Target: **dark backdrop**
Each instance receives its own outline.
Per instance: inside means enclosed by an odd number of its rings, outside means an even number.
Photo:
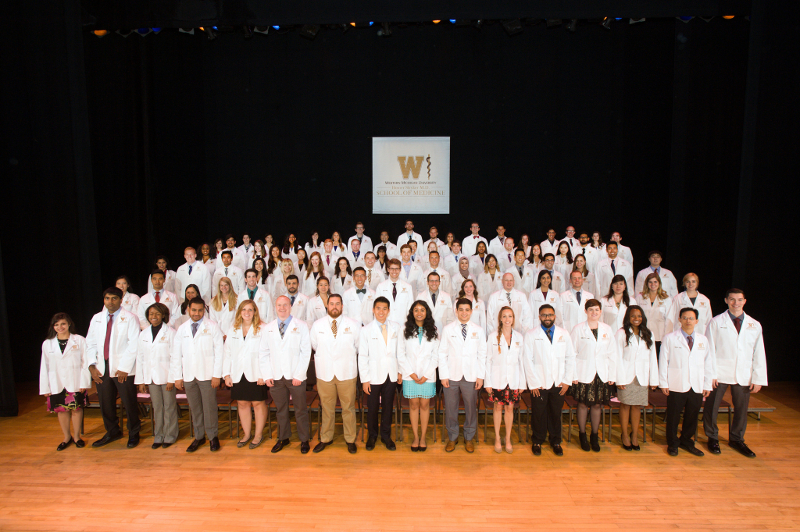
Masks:
[[[123,272],[133,277],[132,291],[141,294],[154,256],[166,253],[174,270],[182,261],[182,249],[228,233],[283,236],[291,230],[304,242],[312,230],[349,236],[359,220],[375,240],[384,227],[396,239],[405,217],[371,214],[371,136],[451,136],[451,215],[414,217],[417,231],[425,235],[430,224],[465,237],[470,221],[477,220],[488,238],[500,222],[514,235],[527,232],[540,241],[550,225],[561,235],[569,223],[581,231],[620,232],[635,254],[635,270],[643,268],[650,248],[665,250],[665,265],[679,277],[695,270],[716,314],[723,310],[723,291],[732,284],[734,249],[747,242],[747,311],[764,324],[771,379],[800,378],[778,278],[781,257],[796,261],[797,253],[786,239],[798,220],[787,184],[798,163],[789,154],[798,137],[793,125],[797,123],[796,23],[786,18],[776,22],[787,31],[766,33],[760,45],[752,215],[745,241],[736,239],[751,24],[743,18],[683,21],[652,18],[641,24],[614,23],[611,31],[583,22],[575,34],[538,25],[510,38],[497,23],[478,30],[442,23],[395,28],[392,38],[377,38],[376,29],[322,30],[314,41],[276,32],[245,40],[240,33],[220,34],[215,40],[164,30],[158,35],[98,38],[87,32],[73,41],[64,13],[55,7],[37,14],[38,22],[13,27],[2,38],[18,52],[1,55],[12,90],[3,97],[7,193],[3,200],[3,263],[15,377],[19,382],[37,377],[41,341],[49,318],[55,311],[70,311],[84,334],[91,314],[101,309],[101,290]],[[77,46],[86,76],[79,80],[63,57]],[[766,250],[779,250],[764,267]]]

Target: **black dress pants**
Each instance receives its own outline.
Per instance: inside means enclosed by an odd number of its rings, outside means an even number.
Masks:
[[[368,415],[368,425],[369,437],[376,438],[380,435],[380,440],[386,440],[391,439],[391,429],[393,421],[392,417],[394,412],[394,403],[397,384],[392,382],[388,376],[386,381],[380,384],[371,383],[371,393],[367,395]],[[378,412],[382,407],[382,410],[379,423],[379,416]]]
[[[127,423],[129,434],[129,438],[139,434],[141,424],[138,413],[137,389],[134,383],[134,376],[130,374],[122,384],[117,378],[109,376],[109,364],[106,360],[105,368],[101,383],[96,385],[99,403],[106,433],[113,436],[120,432],[116,406],[117,394],[119,396],[127,414]]]
[[[690,390],[686,392],[675,392],[670,390],[667,400],[666,423],[666,432],[668,448],[677,448],[681,445],[690,446],[694,446],[695,443],[693,439],[697,429],[698,423],[698,416],[703,403],[703,399],[702,394]],[[683,422],[680,437],[677,434],[678,425],[680,421],[680,416],[683,411]]]
[[[549,442],[551,446],[562,443],[562,419],[561,415],[564,402],[564,396],[558,394],[562,387],[555,385],[549,389],[545,389],[539,390],[539,397],[532,396],[531,415],[532,442],[536,444],[543,444],[549,432]]]

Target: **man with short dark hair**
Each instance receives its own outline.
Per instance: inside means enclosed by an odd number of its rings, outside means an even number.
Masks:
[[[137,310],[141,331],[150,326],[146,315],[146,311],[149,306],[155,303],[160,303],[166,306],[169,311],[169,315],[171,319],[175,320],[179,318],[181,305],[177,295],[164,289],[165,279],[165,275],[163,271],[156,269],[151,274],[150,281],[154,291],[143,295],[140,299],[139,306]]]
[[[471,234],[464,238],[460,244],[464,254],[470,257],[476,253],[477,244],[482,241],[486,246],[488,251],[489,243],[485,238],[479,234],[480,228],[479,224],[473,221],[470,227]]]
[[[382,296],[391,302],[391,307],[389,319],[398,323],[405,323],[408,312],[414,300],[414,291],[411,285],[401,279],[401,271],[402,267],[400,261],[396,259],[390,259],[387,266],[389,278],[378,286],[375,292],[376,298]]]
[[[364,224],[360,221],[356,223],[355,229],[356,233],[348,239],[347,246],[348,249],[352,249],[352,242],[357,240],[359,243],[359,248],[362,255],[373,250],[373,244],[371,238],[364,234]]]
[[[245,283],[244,274],[240,268],[232,264],[233,258],[233,253],[228,248],[220,253],[222,266],[217,268],[213,276],[211,284],[211,297],[216,296],[220,279],[226,277],[231,281],[233,292],[237,294],[243,289]]]
[[[291,273],[286,279],[285,284],[287,292],[286,295],[290,302],[291,310],[291,315],[298,318],[303,319],[307,311],[308,303],[308,297],[299,291],[299,280],[297,276]]]
[[[196,261],[196,250],[192,247],[187,247],[184,251],[184,257],[186,262],[177,269],[175,278],[176,292],[182,304],[185,294],[185,290],[191,284],[195,284],[200,290],[200,297],[204,300],[210,300],[211,288],[211,277],[207,268],[200,262]]]
[[[350,288],[342,295],[343,303],[343,314],[365,326],[373,320],[373,303],[375,299],[375,292],[366,285],[366,277],[365,268],[358,266],[353,271],[353,281],[354,285]]]
[[[504,243],[506,238],[505,234],[506,230],[503,225],[498,225],[496,229],[497,236],[490,241],[487,252],[490,254],[494,254],[497,258],[503,252],[504,248]]]
[[[226,251],[230,251],[232,255],[232,264],[241,270],[245,270],[247,267],[247,261],[245,255],[240,249],[236,247],[236,239],[231,233],[225,236],[225,242],[227,247],[217,254],[216,261],[216,269],[218,270],[223,266],[223,262],[221,259],[221,255]]]
[[[634,284],[632,264],[618,256],[618,246],[616,242],[609,242],[606,246],[606,250],[607,258],[599,261],[594,271],[596,284],[596,290],[599,297],[609,293],[611,285],[611,281],[615,275],[621,275],[625,277],[629,295]]]
[[[554,256],[558,254],[558,250],[557,249],[560,241],[556,240],[556,232],[553,228],[549,228],[547,232],[547,239],[543,240],[540,244],[540,248],[543,256],[548,253],[552,253]]]
[[[454,320],[453,307],[453,301],[441,282],[441,278],[438,273],[432,271],[427,276],[427,287],[418,293],[417,300],[425,302],[429,307],[437,329],[442,332],[443,328]]]
[[[259,312],[259,316],[262,321],[268,322],[274,320],[272,298],[269,292],[265,289],[263,284],[258,284],[258,272],[254,269],[248,269],[245,273],[245,279],[246,283],[244,289],[237,294],[237,300],[238,304],[248,299],[255,302]]]
[[[637,295],[647,291],[644,286],[646,277],[652,273],[657,273],[661,281],[662,289],[668,294],[670,298],[674,298],[679,293],[678,288],[677,281],[673,273],[669,270],[661,266],[662,259],[662,255],[659,251],[655,250],[648,253],[648,258],[650,266],[640,271],[637,275],[634,288],[636,296]]]
[[[412,240],[416,241],[418,248],[421,248],[423,244],[423,240],[420,234],[414,232],[414,224],[410,219],[405,221],[405,232],[400,235],[397,240],[397,249],[401,248],[402,245],[407,244]],[[388,247],[387,249],[387,257],[388,255]]]

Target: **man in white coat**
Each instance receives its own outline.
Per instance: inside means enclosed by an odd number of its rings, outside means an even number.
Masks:
[[[364,256],[364,267],[366,278],[366,286],[374,291],[380,283],[385,280],[385,276],[381,269],[375,265],[377,260],[374,252],[367,252]]]
[[[486,337],[482,328],[470,320],[472,312],[472,301],[462,298],[457,301],[456,306],[457,320],[443,329],[440,335],[439,354],[439,375],[442,384],[445,403],[445,424],[448,434],[448,442],[444,451],[451,452],[455,449],[459,434],[459,402],[463,399],[465,411],[464,434],[466,452],[474,452],[474,440],[477,430],[477,398],[485,377],[487,348]]]
[[[291,315],[301,319],[306,315],[309,298],[299,291],[299,278],[294,274],[287,276],[286,281],[287,296],[290,302]]]
[[[630,287],[634,286],[632,265],[627,261],[618,257],[618,247],[616,242],[609,242],[606,247],[607,258],[599,261],[594,271],[595,275],[597,296],[603,297],[609,292],[612,278],[616,275],[622,275],[625,277],[629,294],[631,290]]]
[[[128,415],[127,423],[129,435],[127,447],[132,449],[138,445],[141,424],[138,415],[137,391],[134,382],[140,325],[135,315],[121,308],[123,294],[120,289],[113,287],[105,290],[103,294],[104,309],[92,317],[86,339],[86,357],[88,369],[96,385],[101,413],[106,432],[103,437],[92,444],[93,447],[100,447],[122,438],[116,410],[116,399],[118,394]]]
[[[369,452],[374,449],[378,436],[388,450],[393,451],[397,449],[391,437],[392,418],[397,384],[402,382],[402,374],[398,368],[397,352],[404,347],[401,324],[388,320],[390,309],[390,302],[384,297],[377,297],[373,303],[373,311],[374,319],[361,329],[358,352],[358,365],[364,394],[367,395],[368,415],[368,437],[366,448]],[[381,410],[380,420],[377,412]]]
[[[200,296],[205,301],[210,301],[211,287],[211,277],[207,268],[203,264],[196,261],[196,250],[192,247],[187,247],[184,251],[184,257],[186,262],[177,269],[175,278],[176,292],[182,304],[185,296],[185,289],[191,284],[195,284],[200,290]]]
[[[561,273],[554,269],[555,258],[552,253],[546,253],[543,257],[542,266],[538,272],[535,272],[537,279],[539,274],[543,269],[549,272],[551,276],[551,289],[552,289],[559,293],[567,289],[566,281]],[[531,290],[534,290],[536,285],[536,281],[534,281]]]
[[[505,272],[515,264],[514,256],[515,252],[515,243],[513,238],[507,237],[504,241],[503,247],[496,256],[498,263],[498,270]],[[524,249],[523,251],[523,257],[524,255]]]
[[[420,281],[424,281],[423,268],[416,262],[412,260],[412,248],[408,245],[404,245],[400,247],[401,253],[401,273],[400,278],[414,288],[419,285]]]
[[[669,270],[661,266],[662,256],[659,251],[653,250],[648,255],[650,266],[642,270],[637,274],[635,282],[635,294],[638,295],[644,291],[644,285],[646,277],[652,273],[657,273],[661,281],[662,289],[668,294],[670,298],[674,298],[679,293],[678,288],[677,281],[673,273]]]
[[[543,240],[540,244],[540,248],[543,256],[548,253],[552,253],[555,257],[558,253],[557,249],[560,241],[556,239],[556,232],[553,228],[549,228],[547,232],[547,239]]]
[[[251,239],[249,233],[243,233],[242,238],[243,244],[237,247],[239,251],[245,259],[245,266],[249,266],[249,260],[252,256],[254,251],[254,247],[251,243]]]
[[[363,325],[367,325],[373,318],[372,307],[376,296],[374,291],[366,286],[366,276],[364,268],[358,266],[353,272],[353,276],[354,286],[349,289],[342,295],[343,303],[343,315],[356,321]]]
[[[480,228],[479,224],[477,222],[473,222],[470,227],[471,234],[464,238],[461,244],[461,248],[464,254],[470,257],[475,254],[478,242],[484,242],[488,251],[489,244],[487,240],[479,234]]]
[[[397,248],[400,249],[402,245],[407,244],[412,240],[416,241],[418,249],[421,249],[423,245],[423,240],[420,234],[414,232],[414,223],[410,220],[406,220],[405,225],[405,232],[400,235],[397,240]],[[387,257],[388,255],[388,248],[387,250]]]
[[[405,323],[410,308],[414,300],[414,292],[413,287],[400,278],[401,264],[399,260],[395,259],[391,259],[388,264],[388,268],[389,278],[378,286],[375,292],[375,297],[384,297],[391,302],[389,320],[399,323]]]
[[[289,408],[290,398],[294,407],[298,436],[301,442],[300,452],[306,455],[310,449],[310,429],[306,398],[306,383],[311,354],[311,347],[309,329],[306,323],[291,314],[293,308],[290,298],[286,295],[277,297],[276,306],[277,318],[265,326],[260,345],[260,354],[259,358],[261,370],[276,406],[276,415],[278,423],[278,440],[270,452],[277,453],[290,443],[291,429]]]
[[[556,311],[550,304],[543,304],[539,310],[539,326],[530,330],[525,334],[523,344],[525,376],[532,395],[531,415],[532,449],[534,455],[541,456],[541,447],[549,433],[549,442],[555,456],[563,456],[563,450],[561,446],[562,436],[561,413],[564,401],[564,396],[574,379],[576,354],[568,331],[555,325]]]
[[[698,314],[696,309],[689,307],[681,310],[679,314],[681,329],[666,335],[662,338],[659,360],[659,386],[667,397],[666,425],[668,452],[669,456],[677,456],[679,447],[696,456],[703,456],[703,452],[695,446],[693,438],[697,429],[698,417],[704,398],[710,394],[714,377],[714,347],[706,337],[695,330]],[[676,435],[682,412],[683,422],[680,438]]]
[[[177,295],[164,289],[165,276],[163,271],[156,269],[151,274],[151,283],[154,290],[152,293],[147,293],[140,298],[139,305],[137,310],[140,327],[142,331],[150,325],[147,319],[146,312],[149,307],[155,303],[160,303],[165,305],[169,311],[169,317],[176,321],[180,316],[180,303]]]
[[[361,243],[358,239],[354,239],[349,243],[347,251],[342,255],[347,259],[352,271],[358,266],[362,266],[366,265],[364,261],[365,253],[361,248]]]
[[[515,318],[514,329],[523,334],[533,327],[533,320],[532,311],[528,299],[522,291],[515,289],[514,282],[514,276],[510,273],[504,273],[502,279],[503,289],[492,294],[489,298],[487,304],[487,329],[492,330],[497,329],[499,312],[505,306],[510,306],[514,312]]]
[[[432,226],[429,231],[429,240],[425,241],[423,245],[422,250],[425,254],[428,254],[428,247],[431,242],[435,242],[437,247],[437,251],[442,249],[440,248],[446,247],[446,243],[438,238],[438,229],[434,226]]]
[[[585,302],[595,298],[593,294],[582,289],[584,279],[581,272],[573,271],[570,275],[570,289],[563,292],[560,296],[560,308],[562,327],[570,332],[577,325],[586,320],[586,315],[584,307]]]
[[[427,285],[426,289],[418,294],[417,300],[425,302],[431,310],[432,316],[438,331],[442,331],[446,325],[452,322],[455,318],[453,312],[453,301],[449,293],[442,291],[439,273],[434,272],[430,272],[427,278]]]
[[[432,252],[428,254],[429,267],[425,272],[418,285],[417,292],[424,292],[427,288],[427,281],[429,273],[437,273],[440,278],[440,286],[446,290],[449,290],[452,280],[450,273],[445,268],[441,266],[441,256],[439,252]]]
[[[625,260],[630,263],[632,269],[633,267],[633,257],[632,252],[630,248],[621,244],[621,237],[620,233],[615,231],[611,236],[611,241],[617,243],[618,247],[618,253],[619,257]]]
[[[226,248],[216,255],[216,268],[217,270],[224,266],[220,256],[226,251],[230,251],[232,255],[232,264],[243,271],[247,268],[248,261],[243,252],[235,246],[236,242],[235,238],[232,234],[228,234],[225,238]]]
[[[211,298],[215,297],[218,290],[219,280],[226,276],[231,282],[234,293],[240,293],[243,289],[245,284],[244,273],[240,268],[232,264],[233,258],[233,253],[229,250],[225,250],[219,255],[221,256],[222,266],[216,269],[211,282]]]
[[[206,435],[210,442],[210,451],[216,451],[220,449],[218,434],[218,411],[216,391],[219,386],[223,368],[223,334],[218,325],[205,316],[205,303],[196,298],[189,302],[188,311],[190,319],[182,324],[176,331],[170,376],[178,390],[184,390],[191,410],[194,438],[186,452],[194,452],[205,443]]]
[[[489,243],[488,248],[488,253],[493,254],[497,257],[503,252],[504,246],[504,242],[506,238],[505,233],[505,228],[502,224],[496,227],[497,236],[492,239]]]
[[[326,277],[332,278],[335,266],[340,254],[338,254],[333,251],[333,243],[331,239],[326,239],[323,243],[323,251],[321,254],[321,259],[322,265],[326,273]]]
[[[708,439],[708,450],[714,454],[720,454],[717,418],[719,407],[726,390],[730,389],[734,412],[733,419],[729,427],[729,445],[745,456],[753,458],[757,455],[744,443],[744,435],[746,431],[750,394],[759,392],[762,386],[767,386],[767,375],[766,360],[761,323],[744,313],[743,308],[746,302],[744,291],[733,288],[727,291],[725,301],[728,306],[728,310],[714,317],[705,332],[714,353],[714,372],[715,378],[712,382],[713,388],[706,401],[703,416],[704,431]]]
[[[400,254],[399,247],[393,243],[389,241],[389,236],[388,232],[384,231],[380,233],[380,242],[373,248],[373,252],[377,253],[376,249],[382,245],[386,250],[386,259],[396,258],[400,259]]]
[[[560,241],[565,242],[570,246],[570,250],[574,258],[581,250],[581,245],[578,239],[575,235],[575,230],[573,226],[568,226],[566,229],[566,234],[565,238]]]
[[[245,273],[245,279],[246,283],[244,289],[237,294],[237,304],[249,299],[255,302],[259,312],[259,316],[262,321],[268,322],[274,320],[273,311],[273,301],[269,292],[265,289],[263,284],[258,284],[258,272],[254,269],[248,269]]]
[[[348,239],[347,246],[348,249],[351,249],[352,242],[357,240],[359,243],[359,248],[362,255],[368,252],[373,251],[373,245],[372,241],[370,237],[364,234],[364,224],[361,222],[357,222],[355,229],[357,233]]]
[[[577,253],[573,254],[573,259],[579,254],[583,255],[586,261],[586,267],[589,272],[594,272],[598,262],[606,257],[604,252],[591,246],[589,235],[585,233],[581,233],[579,238],[580,246],[577,250]]]
[[[326,316],[314,322],[310,331],[311,348],[315,351],[314,358],[318,390],[322,412],[322,422],[319,434],[319,442],[312,451],[316,453],[323,451],[333,441],[337,397],[341,407],[344,436],[350,455],[357,452],[356,440],[357,428],[355,405],[356,391],[356,381],[358,374],[357,360],[359,337],[361,330],[360,323],[342,315],[343,306],[341,295],[331,294],[328,301]]]
[[[510,273],[514,276],[515,286],[517,288],[527,296],[534,290],[538,273],[531,264],[526,264],[526,258],[523,249],[516,249],[514,252],[514,261],[505,271],[505,273]],[[512,240],[510,238],[505,241]]]
[[[463,253],[461,247],[461,242],[457,240],[454,240],[451,245],[451,253],[444,258],[443,267],[453,276],[457,275],[459,268],[459,262],[462,257],[466,257],[469,261],[470,257]]]

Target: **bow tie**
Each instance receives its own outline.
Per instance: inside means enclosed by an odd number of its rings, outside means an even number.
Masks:
[[[366,289],[356,289],[356,292],[357,294],[361,293],[366,294]]]

